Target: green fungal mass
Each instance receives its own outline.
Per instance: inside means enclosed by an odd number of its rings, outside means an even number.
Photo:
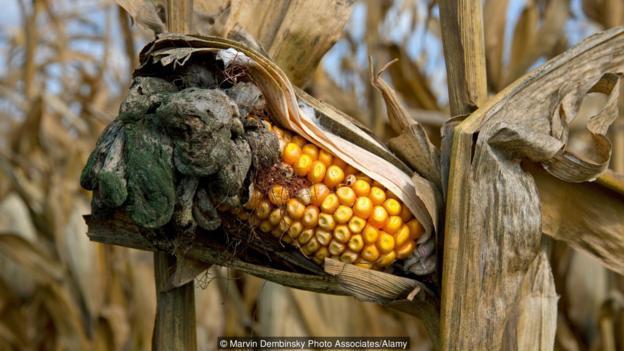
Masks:
[[[115,140],[118,133],[120,133],[122,126],[118,119],[109,124],[105,129],[103,133],[98,140],[95,149],[91,154],[81,174],[80,181],[80,185],[84,188],[90,190],[95,190],[97,186],[97,175],[102,168]]]
[[[108,171],[103,171],[98,174],[98,191],[100,200],[108,207],[114,208],[122,205],[127,197],[126,181],[114,172]]]
[[[180,230],[191,231],[198,227],[211,231],[222,225],[217,206],[239,207],[248,199],[252,178],[258,170],[269,167],[279,159],[279,143],[275,135],[253,116],[252,111],[263,111],[264,99],[255,84],[241,82],[222,90],[215,83],[213,74],[200,67],[180,71],[183,77],[175,76],[165,79],[154,77],[136,77],[120,110],[118,117],[107,127],[89,158],[81,176],[81,186],[93,192],[92,211],[95,216],[107,216],[121,210],[136,224],[144,228],[159,228],[169,223]]]
[[[173,212],[175,201],[175,188],[173,178],[172,151],[168,138],[160,134],[150,126],[146,126],[144,121],[133,125],[126,125],[126,144],[124,150],[124,156],[126,164],[128,183],[128,200],[125,208],[133,221],[139,225],[148,228],[158,228],[169,222]]]

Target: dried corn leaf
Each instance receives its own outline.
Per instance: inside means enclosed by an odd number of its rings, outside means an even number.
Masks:
[[[393,61],[380,70],[375,75],[371,63],[371,82],[381,93],[385,102],[389,121],[392,128],[399,136],[391,139],[389,143],[390,148],[400,157],[421,175],[441,189],[440,160],[439,150],[432,143],[422,125],[409,116],[409,112],[402,106],[401,101],[394,89],[381,78],[384,70],[395,61]],[[430,213],[437,213],[437,209],[430,209]],[[437,215],[433,222],[437,223]]]
[[[513,40],[509,67],[508,68],[507,82],[510,82],[521,76],[538,58],[551,52],[563,34],[564,27],[568,18],[569,6],[569,0],[552,0],[548,2],[542,19],[538,18],[538,6],[535,2],[530,1],[524,10],[517,25]],[[539,22],[541,24],[538,29]]]
[[[436,97],[431,90],[430,83],[422,72],[420,67],[414,62],[410,58],[406,53],[404,49],[396,45],[388,45],[388,52],[391,57],[400,59],[397,65],[389,66],[388,70],[396,90],[400,92],[407,104],[413,107],[421,108],[427,110],[439,110]]]
[[[583,0],[582,3],[583,10],[585,15],[594,21],[602,25],[605,29],[624,24],[624,3],[618,0]]]
[[[539,251],[542,229],[554,225],[547,216],[541,217],[540,197],[553,195],[542,193],[534,178],[521,167],[521,160],[545,163],[565,152],[567,121],[572,119],[582,96],[598,83],[603,84],[605,79],[624,70],[624,55],[613,54],[624,52],[624,29],[615,29],[589,37],[578,46],[553,59],[499,93],[455,128],[453,144],[447,203],[443,286],[442,337],[444,349],[486,349],[497,348],[508,340],[502,332],[490,333],[511,317],[509,307],[516,301],[526,273]],[[612,235],[611,230],[624,232],[624,213],[606,218],[600,227],[591,229],[587,214],[576,208],[565,215],[578,218],[576,224],[587,232],[596,234],[595,238]],[[599,177],[601,168],[595,168],[590,173],[580,169],[566,179]],[[597,131],[603,131],[602,123],[609,124],[611,117],[599,115],[601,128],[590,127]],[[608,211],[604,203],[589,203],[599,211]],[[592,159],[603,159],[603,149],[590,155]],[[565,119],[559,112],[562,107],[565,112]]]
[[[342,29],[349,18],[353,0],[338,1],[326,0],[316,1],[296,0],[292,1],[276,0],[238,0],[196,1],[193,6],[197,17],[190,32],[205,35],[213,35],[245,42],[257,49],[264,50],[284,71],[295,85],[301,85],[308,81],[323,56],[342,34]],[[117,3],[121,6],[139,23],[148,28],[157,28],[156,32],[160,33],[163,26],[158,16],[157,6],[151,1],[134,1],[118,0]]]
[[[486,0],[484,4],[483,14],[484,20],[484,37],[488,82],[492,85],[496,91],[500,90],[502,84],[503,66],[503,54],[504,42],[505,26],[507,22],[507,18],[508,0]]]
[[[55,261],[43,250],[31,242],[18,235],[9,233],[0,234],[0,253],[5,256],[16,262],[22,267],[28,270],[34,279],[41,283],[48,283],[61,280],[63,277],[63,268]]]
[[[576,184],[564,182],[551,176],[536,167],[530,169],[536,181],[540,195],[542,219],[542,231],[546,234],[569,243],[577,249],[583,250],[596,257],[606,266],[614,271],[624,275],[624,238],[622,234],[624,230],[623,218],[624,214],[624,192],[618,192],[601,185],[596,182]],[[624,185],[624,178],[620,177],[620,182]]]

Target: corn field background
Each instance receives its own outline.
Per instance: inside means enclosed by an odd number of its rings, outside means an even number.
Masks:
[[[6,0],[0,13],[0,350],[149,350],[155,311],[152,254],[89,242],[82,216],[90,212],[90,195],[79,187],[79,174],[102,129],[115,117],[137,62],[137,53],[154,34],[133,24],[127,14],[111,0]],[[328,53],[305,90],[361,121],[384,139],[390,132],[380,94],[370,84],[368,56],[378,67],[397,57],[400,61],[389,68],[386,75],[416,119],[429,128],[431,138],[439,144],[439,128],[448,118],[448,100],[437,3],[432,0],[374,0],[357,2],[342,37]],[[284,287],[227,269],[214,267],[199,277],[196,291],[198,347],[203,350],[215,349],[217,336],[261,335],[266,336],[409,336],[413,350],[428,350],[432,348],[420,320],[348,297],[321,295]],[[484,0],[484,24],[489,94],[494,94],[514,80],[597,31],[624,24],[624,0]],[[556,343],[557,350],[624,350],[624,279],[605,269],[595,259],[551,239],[550,259],[559,297]],[[582,150],[589,135],[581,132],[586,117],[594,114],[604,101],[604,95],[590,94],[584,101],[570,147]],[[611,168],[624,174],[624,119],[621,115],[609,132],[614,145]],[[203,27],[213,25],[207,6],[196,0],[195,9]]]

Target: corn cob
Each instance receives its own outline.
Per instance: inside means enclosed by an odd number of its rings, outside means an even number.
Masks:
[[[299,248],[302,253],[320,265],[326,256],[367,268],[380,269],[390,265],[398,259],[407,258],[416,247],[416,241],[423,233],[423,227],[397,197],[381,185],[330,153],[299,136],[263,121],[266,127],[277,135],[280,146],[281,160],[277,167],[292,173],[291,178],[300,181],[294,185],[278,181],[263,182],[262,187],[256,182],[251,196],[244,209],[235,212],[240,219],[247,221],[264,233],[269,233],[283,241]]]

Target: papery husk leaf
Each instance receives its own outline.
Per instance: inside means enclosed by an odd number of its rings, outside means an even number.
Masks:
[[[148,69],[149,64],[158,63],[164,66],[171,64],[183,64],[193,55],[204,53],[217,53],[225,62],[226,66],[233,63],[244,67],[254,82],[261,90],[267,103],[267,108],[272,118],[280,125],[297,133],[316,145],[324,147],[349,164],[383,185],[397,196],[423,225],[426,235],[432,235],[435,214],[430,211],[418,194],[431,192],[430,188],[416,188],[410,174],[405,171],[407,167],[371,136],[358,130],[355,124],[350,125],[347,119],[329,108],[324,108],[309,96],[301,98],[284,73],[277,65],[265,56],[238,43],[224,39],[211,37],[188,36],[176,34],[164,34],[143,50],[140,57],[142,66],[136,72],[139,76],[143,70]],[[316,106],[323,108],[322,114],[351,130],[351,134],[356,137],[351,140],[347,140],[322,126],[318,121]],[[372,145],[378,146],[373,152],[366,150]],[[344,129],[337,129],[342,135],[346,134]]]

